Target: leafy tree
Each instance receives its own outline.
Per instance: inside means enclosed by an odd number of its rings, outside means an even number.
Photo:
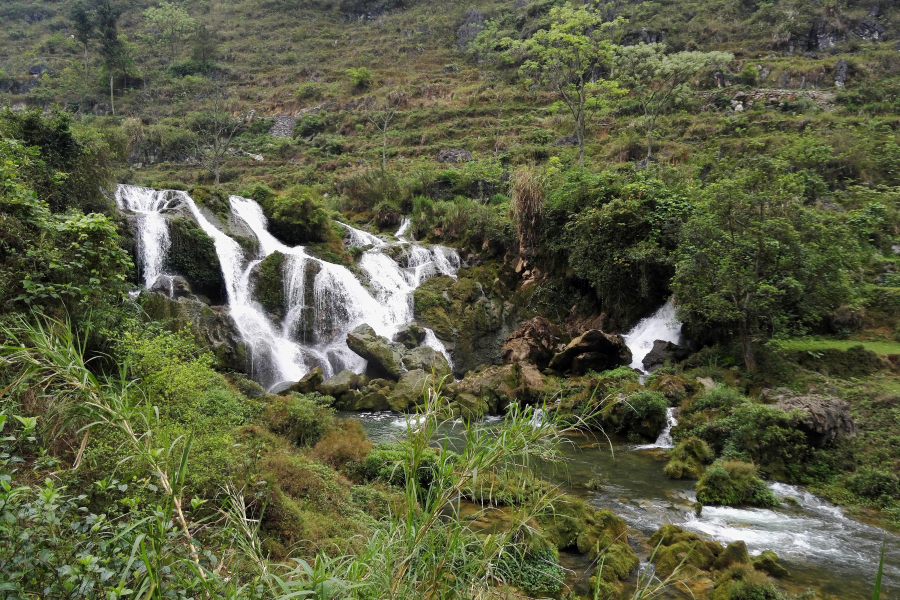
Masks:
[[[88,69],[88,53],[90,41],[95,36],[95,25],[89,12],[83,0],[79,0],[72,5],[69,16],[75,31],[75,39],[84,46],[84,68],[86,74]]]
[[[615,48],[608,36],[609,30],[623,21],[603,22],[601,16],[589,5],[582,5],[576,8],[566,5],[553,7],[549,12],[550,28],[537,31],[530,39],[519,41],[508,39],[503,42],[513,56],[525,57],[520,69],[527,85],[534,82],[548,87],[558,93],[563,103],[573,117],[579,150],[579,164],[583,167],[586,123],[590,112],[601,108],[605,96],[618,94],[617,84],[613,81],[603,78],[600,74],[606,71]]]
[[[350,78],[354,88],[361,90],[366,90],[370,88],[373,82],[373,73],[365,66],[357,68],[349,68],[346,72]]]
[[[702,193],[700,205],[685,226],[679,247],[673,286],[677,299],[679,312],[684,320],[705,324],[726,334],[738,331],[747,370],[757,369],[751,342],[785,332],[800,332],[820,323],[825,316],[850,297],[852,290],[850,276],[859,260],[855,242],[840,222],[802,204],[801,199],[802,182],[796,174],[789,174],[783,163],[760,159],[753,165],[741,168],[711,184]]]
[[[192,18],[184,7],[168,2],[162,2],[156,7],[151,7],[143,13],[148,26],[161,43],[165,44],[169,47],[170,63],[175,61],[180,43],[184,38],[195,30],[197,26],[196,20]]]
[[[218,45],[214,35],[203,24],[197,27],[191,54],[191,59],[201,67],[204,71],[208,71],[215,59]]]
[[[632,91],[642,110],[647,139],[647,158],[652,157],[653,141],[653,133],[658,116],[689,89],[688,84],[689,80],[702,70],[714,64],[732,61],[733,55],[722,52],[680,52],[667,55],[665,45],[661,44],[641,44],[633,46],[619,47],[615,58],[616,78]]]

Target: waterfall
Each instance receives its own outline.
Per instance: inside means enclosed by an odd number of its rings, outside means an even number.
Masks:
[[[166,219],[162,212],[178,204],[171,192],[154,190],[135,186],[118,186],[115,195],[115,200],[119,209],[131,211],[135,216],[135,228],[137,247],[137,267],[142,274],[145,287],[150,288],[163,273],[163,263],[171,245]]]
[[[632,362],[629,366],[635,369],[643,370],[643,358],[652,350],[654,341],[661,340],[677,344],[681,343],[681,323],[676,318],[674,299],[670,299],[651,316],[643,319],[629,332],[623,336],[625,342],[632,353]]]
[[[653,444],[638,445],[635,449],[669,449],[674,447],[671,431],[673,427],[677,426],[678,422],[675,416],[675,408],[669,407],[666,411],[666,425]]]
[[[408,217],[404,217],[401,222],[400,226],[397,232],[396,231],[395,236],[398,240],[405,241],[410,241],[405,238],[406,232],[409,228],[411,224],[411,219]]]
[[[359,278],[349,268],[320,260],[308,254],[302,246],[286,246],[270,233],[261,206],[251,199],[235,196],[229,198],[232,217],[246,225],[259,241],[257,256],[249,257],[237,242],[210,222],[186,192],[161,191],[122,185],[117,189],[116,199],[120,209],[134,212],[139,259],[147,288],[163,275],[162,266],[171,246],[164,212],[179,205],[186,207],[199,225],[214,241],[225,284],[230,314],[248,351],[250,375],[269,389],[300,378],[315,366],[321,367],[326,378],[346,368],[361,373],[367,363],[346,346],[346,334],[359,324],[367,323],[380,335],[391,338],[402,325],[413,320],[413,291],[428,277],[439,274],[455,277],[461,260],[454,250],[442,246],[424,247],[407,240],[397,233],[398,242],[390,242],[342,223],[348,232],[348,245],[367,248],[360,258],[358,266]],[[253,296],[253,269],[266,257],[275,252],[285,255],[283,274],[285,309],[281,322],[275,323]],[[425,344],[449,357],[444,344],[427,328]],[[392,246],[402,246],[400,264],[384,251]]]

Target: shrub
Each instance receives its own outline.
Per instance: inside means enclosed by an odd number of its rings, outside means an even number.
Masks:
[[[399,442],[395,443],[377,443],[359,467],[358,477],[367,481],[373,481],[378,480],[392,485],[401,486],[405,485],[412,448],[408,442]],[[422,486],[427,487],[433,481],[433,469],[439,458],[438,451],[429,448],[423,454],[420,461],[420,468],[417,478]]]
[[[326,434],[335,428],[334,409],[330,407],[334,400],[329,396],[322,396],[315,392],[306,395],[293,394],[276,398],[265,408],[263,418],[268,428],[273,432],[288,438],[294,443],[301,446],[314,445]]]
[[[404,196],[397,178],[388,173],[377,170],[346,179],[339,184],[342,192],[350,201],[352,209],[357,212],[367,211],[383,202],[399,202]]]
[[[329,218],[318,193],[305,186],[294,186],[281,195],[274,195],[260,202],[269,221],[269,228],[272,233],[286,244],[294,246],[311,242],[325,241],[328,235]]]
[[[347,69],[346,73],[350,79],[353,87],[359,90],[367,90],[372,86],[373,80],[373,73],[366,67],[360,67],[356,68],[351,68]]]
[[[297,100],[320,100],[323,96],[324,90],[320,83],[313,82],[307,82],[299,85],[294,95]]]
[[[354,419],[342,420],[339,426],[325,434],[314,446],[311,455],[316,459],[325,463],[338,470],[342,469],[349,462],[361,463],[372,449],[372,443],[368,440],[360,422]]]
[[[865,467],[850,477],[848,481],[848,487],[855,493],[865,498],[880,500],[900,499],[900,477],[891,472]]]
[[[529,549],[523,552],[508,552],[503,554],[498,565],[498,571],[503,577],[506,583],[514,585],[528,593],[534,595],[555,594],[561,590],[565,577],[565,573],[559,562],[558,551],[553,547],[541,549]]]
[[[666,413],[668,405],[664,395],[658,392],[643,389],[630,395],[613,405],[603,417],[603,425],[619,433],[635,433],[649,440],[655,440],[666,425]]]
[[[764,573],[758,572],[748,565],[740,564],[730,567],[720,575],[716,581],[714,591],[712,596],[713,600],[781,600],[785,598],[777,589]]]
[[[307,138],[323,132],[332,125],[332,121],[329,115],[326,111],[321,111],[316,113],[304,115],[297,120],[294,131],[294,138],[298,137]]]
[[[697,500],[704,504],[733,506],[746,505],[765,507],[773,507],[779,504],[771,490],[767,487],[764,481],[758,477],[756,466],[750,463],[735,461],[724,461],[720,459],[713,463],[705,472],[697,484]]]

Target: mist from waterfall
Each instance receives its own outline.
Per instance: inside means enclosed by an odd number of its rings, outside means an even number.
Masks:
[[[261,206],[251,199],[235,196],[229,198],[232,218],[244,224],[256,237],[259,243],[255,256],[250,257],[234,239],[211,223],[186,192],[160,191],[123,185],[118,188],[116,195],[120,208],[134,213],[139,259],[143,267],[145,286],[150,287],[162,273],[162,266],[170,249],[165,211],[184,205],[198,224],[214,241],[225,284],[230,314],[248,351],[250,376],[269,389],[298,380],[313,367],[320,366],[327,378],[345,368],[360,373],[367,363],[346,346],[346,334],[358,325],[366,322],[380,335],[390,338],[405,324],[413,320],[413,291],[428,277],[439,274],[455,277],[460,265],[459,256],[454,250],[440,246],[427,248],[406,240],[398,230],[397,242],[390,242],[342,223],[348,232],[348,245],[367,248],[359,259],[358,270],[364,275],[359,279],[350,269],[309,256],[302,246],[289,247],[270,234]],[[274,251],[285,255],[283,278],[286,303],[283,317],[277,323],[255,299],[253,293],[254,268]],[[431,330],[426,330],[425,344],[449,356],[443,344]],[[399,263],[383,251],[392,246],[401,246]]]

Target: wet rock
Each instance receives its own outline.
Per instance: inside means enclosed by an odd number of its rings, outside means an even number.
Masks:
[[[751,564],[751,559],[745,542],[741,540],[730,543],[716,560],[713,566],[719,570],[723,570],[736,564]]]
[[[323,372],[322,367],[316,367],[311,370],[302,378],[297,382],[284,389],[284,393],[289,393],[294,392],[304,394],[319,390],[324,381]]]
[[[755,569],[769,574],[774,577],[785,577],[789,576],[789,572],[786,568],[779,564],[779,557],[773,550],[765,550],[758,557],[753,557],[752,562]]]
[[[478,405],[486,405],[489,413],[497,414],[516,398],[516,391],[519,386],[518,369],[516,365],[503,365],[501,366],[490,366],[467,373],[465,377],[457,383],[457,395],[462,394],[474,397],[479,400]]]
[[[357,390],[360,382],[360,375],[348,370],[344,370],[325,380],[318,386],[318,390],[321,394],[331,396],[337,398],[351,390]]]
[[[443,149],[438,152],[437,161],[441,163],[455,163],[468,162],[474,159],[470,151],[462,149]]]
[[[452,371],[448,362],[444,355],[430,347],[426,346],[421,346],[405,352],[402,356],[402,364],[408,370],[415,370],[419,369],[434,375],[439,379],[452,375]]]
[[[426,336],[426,331],[422,326],[414,322],[401,326],[391,340],[402,344],[408,349],[413,349],[418,347],[424,340]]]
[[[152,286],[151,291],[165,295],[171,299],[186,298],[193,296],[189,282],[182,276],[175,276],[161,275],[156,280]]]
[[[651,370],[663,365],[667,361],[682,361],[690,355],[690,350],[687,348],[668,341],[660,340],[655,340],[652,348],[642,361],[645,370]]]
[[[618,366],[631,364],[632,356],[622,337],[616,334],[607,334],[597,329],[587,331],[570,342],[563,351],[555,355],[549,363],[549,368],[559,372],[566,372],[570,371],[577,374],[582,374],[589,370],[602,371],[614,368]]]
[[[424,402],[424,395],[429,388],[437,384],[437,380],[430,374],[423,370],[419,369],[405,372],[401,377],[388,398],[388,402],[390,409],[398,412],[405,412],[411,408]]]
[[[671,575],[676,569],[687,567],[693,567],[700,570],[709,570],[724,550],[720,544],[716,542],[703,540],[696,534],[686,531],[676,525],[663,525],[649,540],[650,546],[658,549],[653,557],[657,572],[664,577]]]
[[[849,410],[849,405],[844,401],[836,398],[810,395],[794,395],[790,390],[782,389],[767,395],[768,399],[775,402],[777,407],[788,412],[798,409],[803,415],[799,422],[800,428],[807,433],[814,445],[821,447],[833,441],[839,437],[853,437],[856,433],[856,427]]]
[[[516,306],[503,300],[495,290],[486,290],[486,285],[467,275],[462,269],[457,280],[446,276],[434,277],[424,282],[414,293],[415,317],[424,325],[434,330],[437,337],[443,342],[452,358],[454,373],[459,377],[483,364],[498,364],[504,341],[517,327]]]
[[[369,362],[368,368],[375,376],[383,376],[397,381],[405,370],[403,363],[403,356],[405,348],[402,344],[389,341],[385,338],[377,335],[373,328],[366,324],[362,324],[347,334],[347,345],[354,352]]]
[[[238,332],[237,327],[229,313],[227,307],[211,307],[193,297],[183,297],[173,300],[162,294],[142,292],[139,301],[144,311],[151,320],[164,322],[167,329],[174,332],[189,328],[200,347],[208,348],[216,358],[217,368],[228,371],[247,372],[247,350]]]
[[[341,407],[349,410],[371,410],[378,411],[390,409],[389,398],[394,387],[394,383],[384,379],[374,379],[368,383],[365,387],[360,390],[360,395],[354,398],[353,404]]]
[[[562,334],[558,327],[552,324],[544,317],[536,317],[521,324],[506,340],[501,350],[501,356],[504,363],[508,364],[522,362],[530,362],[542,370],[547,367],[560,341]]]

